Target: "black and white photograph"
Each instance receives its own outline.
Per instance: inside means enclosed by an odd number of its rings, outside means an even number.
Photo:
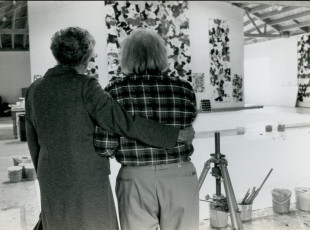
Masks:
[[[310,230],[310,1],[70,1],[8,1],[0,1],[0,230],[271,230]]]

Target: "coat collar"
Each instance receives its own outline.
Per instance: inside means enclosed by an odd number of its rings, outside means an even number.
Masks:
[[[77,74],[77,71],[71,67],[62,66],[60,65],[56,65],[55,67],[48,69],[48,70],[44,76],[44,77],[53,76],[58,76],[68,74]]]

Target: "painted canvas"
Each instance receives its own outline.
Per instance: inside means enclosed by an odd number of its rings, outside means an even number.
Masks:
[[[204,99],[200,101],[201,103],[201,111],[204,112],[209,112],[213,111],[211,109],[211,103],[209,99]]]
[[[193,88],[197,94],[198,91],[199,92],[205,92],[205,80],[204,73],[193,73],[192,75],[193,79],[192,80]]]
[[[234,75],[232,83],[232,93],[233,101],[236,102],[242,102],[243,100],[243,79],[241,75],[235,74]]]
[[[43,77],[43,75],[34,75],[33,78],[34,81]]]
[[[88,64],[86,72],[86,75],[93,77],[95,77],[97,79],[99,78],[98,73],[98,66],[96,62],[97,55],[95,55],[95,56],[91,58]]]
[[[211,87],[212,91],[212,99],[217,102],[231,102],[232,88],[231,74],[230,59],[229,36],[229,28],[227,23],[225,20],[217,19],[209,19],[209,33],[210,65],[210,71],[209,69]]]
[[[179,76],[191,82],[191,71],[190,67],[191,57],[189,50],[190,45],[189,34],[188,5],[188,1],[106,1],[106,8],[107,12],[105,20],[108,35],[107,39],[108,51],[108,71],[110,79],[117,77],[122,76],[121,68],[118,62],[120,45],[123,40],[136,28],[146,28],[155,30],[163,37],[166,42],[169,62],[169,68],[166,72],[171,76]]]
[[[302,102],[310,103],[310,34],[306,34],[298,38],[297,48],[298,68],[298,83],[299,87],[298,92],[297,101]]]

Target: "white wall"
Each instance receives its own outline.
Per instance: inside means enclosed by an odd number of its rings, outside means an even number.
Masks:
[[[11,103],[15,103],[22,95],[22,88],[28,87],[31,83],[30,72],[30,59],[28,51],[11,51],[9,52],[0,52],[0,94],[3,102]]]
[[[244,84],[245,90],[245,103],[266,105],[283,106],[289,106],[294,107],[296,103],[298,87],[297,86],[297,37],[284,38],[248,45],[245,46],[244,53],[244,70],[245,80]]]
[[[50,50],[51,38],[56,31],[71,26],[78,26],[87,29],[94,37],[96,41],[95,51],[98,55],[96,62],[98,62],[99,72],[99,81],[103,86],[107,84],[106,74],[105,70],[107,70],[106,51],[106,35],[105,24],[104,1],[28,1],[29,28],[31,68],[31,76],[36,75],[44,75],[48,68],[55,66],[56,62]]]
[[[205,73],[206,81],[206,93],[197,93],[197,100],[200,107],[200,99],[208,99],[211,97],[210,78],[209,70],[210,68],[209,45],[208,26],[209,28],[209,19],[219,19],[226,20],[230,29],[230,42],[229,40],[231,63],[231,77],[234,74],[238,74],[243,75],[244,42],[243,37],[243,11],[236,7],[224,2],[216,1],[189,1],[190,44],[192,59],[191,64],[193,73]],[[212,108],[235,107],[242,107],[245,102],[237,103],[230,102],[230,103],[211,103]]]

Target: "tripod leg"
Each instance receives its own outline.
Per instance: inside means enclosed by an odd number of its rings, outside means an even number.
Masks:
[[[232,227],[233,230],[243,230],[243,226],[241,221],[240,214],[238,211],[238,207],[237,203],[233,189],[229,175],[226,165],[222,165],[221,170],[225,192],[227,200],[228,207],[229,209]]]
[[[205,164],[203,170],[200,175],[199,178],[199,191],[207,175],[210,168],[211,161],[209,159]]]

